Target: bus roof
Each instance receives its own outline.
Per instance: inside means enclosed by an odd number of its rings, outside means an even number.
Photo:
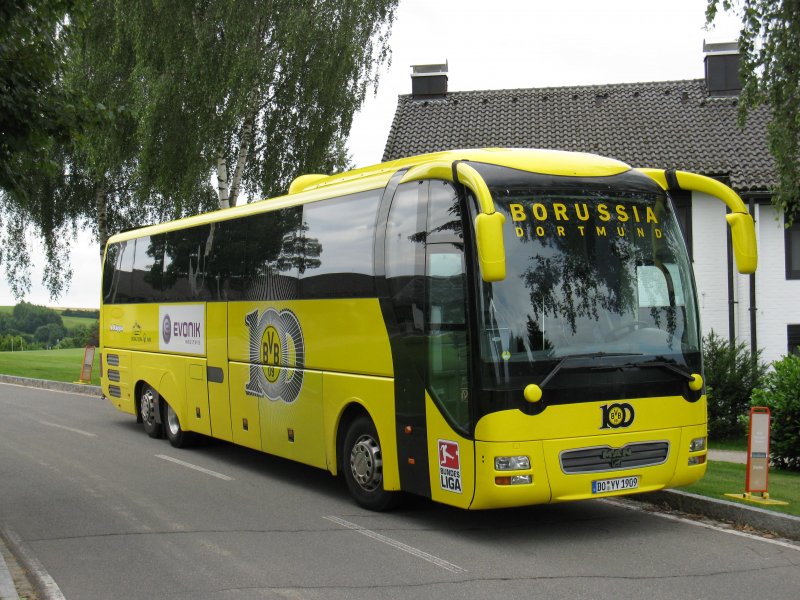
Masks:
[[[113,243],[172,230],[226,220],[320,200],[337,195],[342,195],[384,187],[395,172],[427,163],[440,163],[462,161],[492,164],[530,172],[552,175],[600,177],[616,175],[632,169],[627,163],[593,154],[552,150],[528,149],[488,148],[445,151],[409,157],[358,169],[335,175],[303,175],[296,179],[290,187],[291,194],[201,214],[169,222],[133,229],[110,237],[109,243]]]

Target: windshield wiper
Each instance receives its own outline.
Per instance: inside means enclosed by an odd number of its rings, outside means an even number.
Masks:
[[[574,359],[589,358],[602,358],[609,357],[632,356],[641,356],[641,353],[636,353],[598,352],[592,352],[590,353],[574,354],[563,357],[548,373],[539,384],[540,389],[544,389],[547,383],[562,369],[566,362]],[[605,366],[589,367],[593,369],[616,368],[617,367]]]
[[[679,375],[688,382],[694,381],[694,376],[690,372],[672,363],[661,361],[649,361],[647,362],[630,362],[614,365],[601,365],[590,367],[590,370],[613,370],[627,368],[659,368],[667,370]]]

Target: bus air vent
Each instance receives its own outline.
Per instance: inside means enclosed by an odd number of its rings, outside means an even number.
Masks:
[[[110,366],[119,366],[119,355],[113,354],[108,354],[107,357],[107,364]]]
[[[121,390],[119,386],[111,385],[109,385],[109,395],[113,397],[120,398],[121,398]]]
[[[108,372],[108,378],[110,381],[119,382],[120,380],[120,372],[117,370],[109,369]]]
[[[669,441],[655,441],[628,444],[620,448],[613,448],[609,446],[601,446],[564,451],[560,455],[561,469],[566,474],[577,474],[629,469],[663,464],[667,460],[669,452]]]

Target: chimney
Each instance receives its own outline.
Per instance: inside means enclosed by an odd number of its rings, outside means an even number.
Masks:
[[[412,65],[412,96],[415,98],[427,98],[445,97],[447,93],[448,71],[448,65],[446,61],[444,64]]]
[[[705,77],[707,89],[710,96],[737,96],[741,92],[742,86],[739,76],[740,57],[737,42],[709,43],[704,42],[703,49],[705,56]]]

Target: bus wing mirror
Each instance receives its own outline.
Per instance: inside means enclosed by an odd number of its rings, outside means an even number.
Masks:
[[[731,229],[731,236],[737,267],[740,273],[748,274],[756,271],[758,260],[754,221],[750,214],[736,213],[730,213],[725,216]]]
[[[476,240],[481,273],[483,280],[489,282],[502,281],[506,275],[503,233],[504,215],[498,212],[491,214],[480,213],[475,220]]]
[[[638,170],[652,178],[665,190],[685,190],[702,192],[717,198],[726,204],[732,212],[725,216],[731,230],[732,245],[738,271],[744,274],[755,273],[758,260],[754,221],[743,201],[734,190],[717,180],[694,173],[682,171],[643,168]]]
[[[506,276],[506,270],[503,231],[505,216],[501,213],[495,211],[490,192],[484,180],[474,168],[464,162],[456,162],[453,169],[459,181],[471,190],[477,199],[481,211],[475,219],[476,243],[478,257],[482,279],[487,282],[503,281]]]

